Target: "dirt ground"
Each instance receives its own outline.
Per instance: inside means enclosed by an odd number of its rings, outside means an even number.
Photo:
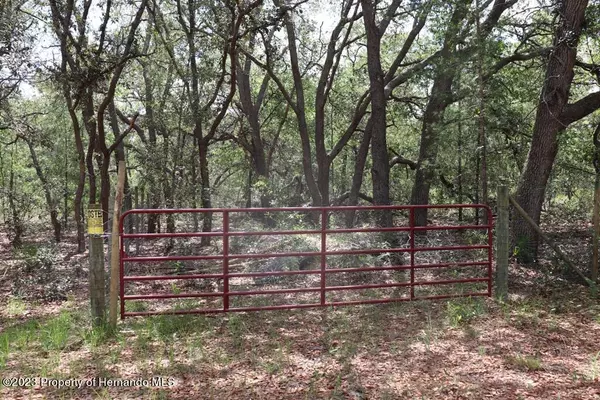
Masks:
[[[53,247],[55,265],[40,279],[18,278],[20,262],[2,234],[0,254],[0,379],[0,399],[13,399],[397,399],[600,399],[600,303],[586,287],[550,274],[548,268],[511,266],[510,299],[504,304],[488,298],[433,301],[306,310],[245,313],[211,316],[165,316],[129,318],[120,324],[118,334],[109,337],[102,329],[91,329],[87,310],[85,256],[75,256],[70,243]],[[76,379],[81,380],[83,388],[56,387]]]

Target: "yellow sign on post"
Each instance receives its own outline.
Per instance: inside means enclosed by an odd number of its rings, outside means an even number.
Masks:
[[[88,210],[87,216],[88,222],[88,235],[102,235],[104,232],[103,228],[103,224],[102,211],[99,205],[95,204],[90,204]]]

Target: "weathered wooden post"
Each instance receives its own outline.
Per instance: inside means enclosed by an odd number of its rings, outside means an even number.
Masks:
[[[123,200],[125,179],[126,170],[124,161],[119,161],[118,166],[118,179],[116,192],[114,200],[111,251],[110,299],[109,306],[109,324],[112,329],[116,329],[117,319],[117,301],[119,292],[120,270],[120,234],[119,225]]]
[[[594,282],[598,282],[599,267],[600,259],[599,255],[600,243],[600,171],[597,171],[595,180],[594,193],[593,220],[593,252],[591,272],[591,280]]]
[[[105,315],[105,281],[104,260],[103,225],[102,210],[100,204],[90,204],[88,207],[88,225],[89,247],[89,291],[92,321],[93,326],[100,326],[104,323]]]
[[[595,130],[593,139],[595,150],[594,152],[593,163],[596,174],[595,178],[594,193],[593,220],[593,253],[591,271],[591,279],[594,283],[598,282],[599,267],[600,259],[599,252],[600,254],[600,175],[600,123]]]
[[[508,187],[505,182],[501,181],[500,185],[498,186],[497,201],[496,243],[496,294],[497,298],[503,301],[507,300],[508,290],[508,274],[509,252],[509,194]]]

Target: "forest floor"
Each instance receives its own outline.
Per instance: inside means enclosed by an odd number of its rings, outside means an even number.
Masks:
[[[290,311],[273,311],[211,316],[163,316],[130,318],[121,323],[117,335],[109,338],[102,329],[90,330],[86,284],[85,255],[76,255],[68,237],[64,244],[36,253],[35,272],[23,277],[15,272],[36,243],[30,237],[18,261],[4,234],[0,237],[0,399],[216,399],[600,399],[600,304],[585,287],[551,275],[551,259],[535,267],[511,266],[510,297],[506,304],[487,298],[419,302]],[[84,387],[55,387],[57,383],[40,379],[59,379],[65,385],[81,379]],[[560,231],[558,235],[577,242],[578,236]],[[133,387],[108,387],[109,383],[133,384]]]

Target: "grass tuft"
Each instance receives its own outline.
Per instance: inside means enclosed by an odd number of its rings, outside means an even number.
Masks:
[[[539,358],[534,356],[529,356],[518,355],[514,356],[508,356],[506,359],[507,363],[522,370],[529,371],[538,371],[543,369],[542,363]]]
[[[12,297],[8,300],[8,302],[6,306],[6,312],[9,317],[16,317],[20,316],[24,314],[26,310],[26,306],[24,301],[18,298]]]
[[[449,323],[452,327],[457,327],[469,324],[471,321],[485,313],[485,309],[481,300],[476,298],[463,298],[456,300],[448,301],[446,312]]]
[[[45,325],[41,327],[41,341],[42,347],[46,350],[60,350],[66,347],[69,337],[69,333],[72,327],[73,318],[70,312],[62,311],[59,316],[49,320]]]

